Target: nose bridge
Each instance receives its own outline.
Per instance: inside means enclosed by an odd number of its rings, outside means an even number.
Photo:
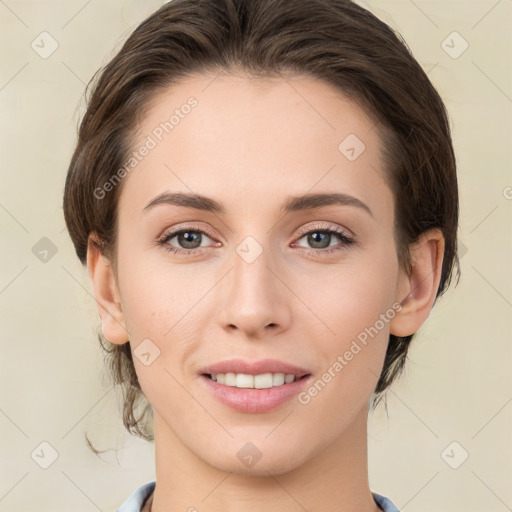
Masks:
[[[276,278],[269,268],[273,268],[278,263],[279,255],[272,253],[277,244],[271,239],[276,231],[267,229],[269,225],[265,212],[258,211],[254,204],[250,211],[246,211],[246,215],[240,217],[235,231],[240,237],[240,242],[232,244],[234,252],[232,258],[234,287],[237,288],[237,283],[244,283],[250,293],[251,289],[265,291],[271,291],[272,286],[270,282]],[[236,239],[236,234],[233,238],[234,243]]]
[[[266,289],[265,284],[269,277],[270,272],[268,267],[271,265],[272,256],[269,241],[264,241],[261,243],[252,236],[246,236],[236,248],[236,255],[234,258],[234,264],[235,278],[243,280],[247,286],[256,286]]]
[[[273,258],[269,248],[270,244],[267,240],[261,243],[252,236],[247,236],[236,246],[233,258],[233,269],[232,273],[233,287],[230,293],[237,296],[238,300],[245,302],[248,298],[251,302],[255,299],[269,300],[277,294],[272,283],[275,278],[274,274],[270,271],[269,267],[271,267]]]
[[[262,334],[265,327],[271,324],[275,327],[284,325],[288,316],[285,296],[283,292],[283,286],[276,277],[274,267],[275,259],[270,248],[272,244],[266,235],[259,235],[260,240],[266,238],[262,243],[252,236],[247,236],[234,248],[232,260],[232,270],[229,274],[228,284],[225,291],[222,309],[222,320],[225,326],[235,326],[248,334],[255,335]]]

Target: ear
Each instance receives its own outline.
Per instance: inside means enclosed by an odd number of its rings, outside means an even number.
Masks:
[[[396,316],[390,321],[390,333],[396,336],[408,336],[416,332],[424,322],[428,316],[434,303],[440,282],[445,243],[444,238],[440,229],[435,228],[423,233],[415,244],[411,245],[411,262],[412,268],[408,276],[405,271],[401,269],[395,300],[402,304],[402,308]]]
[[[102,328],[105,338],[112,343],[117,344],[123,344],[130,340],[125,324],[124,317],[122,310],[120,296],[114,274],[113,268],[108,258],[103,255],[99,238],[94,232],[88,237],[87,258],[87,268],[93,284],[95,298],[102,321]]]

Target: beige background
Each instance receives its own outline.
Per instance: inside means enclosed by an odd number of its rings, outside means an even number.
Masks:
[[[92,0],[40,1],[0,0],[0,98],[1,148],[0,229],[2,245],[0,273],[1,349],[0,394],[0,511],[110,511],[118,507],[137,486],[155,478],[153,445],[125,434],[119,419],[115,393],[103,373],[102,360],[95,333],[99,320],[86,271],[80,265],[66,231],[62,211],[63,185],[83,104],[81,97],[85,85],[99,66],[107,62],[135,26],[164,2],[155,0]],[[500,512],[512,509],[512,400],[511,353],[512,281],[511,277],[512,221],[511,126],[512,122],[511,37],[512,0],[462,1],[374,0],[363,4],[400,32],[444,98],[450,114],[457,157],[461,200],[460,238],[462,249],[462,279],[437,305],[412,347],[406,374],[389,392],[388,416],[381,405],[369,422],[370,489],[390,497],[403,512]],[[30,45],[46,30],[59,45],[53,54],[43,59]],[[89,451],[83,438],[86,431],[105,452],[100,459]],[[44,262],[40,252],[43,236],[54,244],[56,253],[49,252]],[[51,462],[51,449],[41,442],[48,442],[59,456],[46,470],[39,465]],[[455,59],[466,40],[469,47]]]

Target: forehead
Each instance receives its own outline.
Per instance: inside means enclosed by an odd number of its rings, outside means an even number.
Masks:
[[[381,158],[381,142],[376,121],[371,118],[354,102],[326,82],[310,77],[285,75],[268,79],[255,79],[241,74],[194,75],[154,96],[147,105],[131,151],[138,152],[144,146],[150,147],[129,171],[121,194],[120,205],[129,204],[132,209],[142,210],[150,199],[166,190],[192,192],[216,198],[240,198],[239,207],[256,211],[274,198],[331,190],[364,196],[369,200],[387,188]]]

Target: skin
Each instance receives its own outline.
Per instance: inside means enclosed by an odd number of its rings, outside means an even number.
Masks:
[[[427,231],[412,248],[413,269],[408,275],[399,267],[394,240],[394,197],[386,181],[377,124],[353,102],[322,81],[300,75],[255,81],[241,74],[213,75],[196,75],[154,97],[138,131],[139,143],[192,95],[199,104],[125,177],[118,207],[118,260],[116,269],[99,251],[90,234],[88,264],[106,338],[116,344],[131,342],[132,352],[147,337],[160,349],[160,355],[147,367],[134,356],[135,366],[143,392],[153,407],[157,484],[152,500],[152,512],[198,509],[203,512],[260,511],[327,511],[374,512],[380,510],[373,500],[368,483],[367,450],[368,404],[381,372],[390,333],[405,336],[417,331],[429,314],[439,284],[444,243],[440,230]],[[349,348],[353,340],[397,302],[404,307],[306,406],[294,398],[269,413],[252,414],[236,411],[219,402],[200,382],[198,371],[206,365],[236,356],[248,359],[275,358],[306,368],[317,379]],[[337,205],[283,215],[279,208],[290,195],[333,191],[352,195],[367,204],[372,214],[357,206]],[[144,212],[144,207],[163,191],[192,192],[210,197],[225,205],[225,215],[172,205],[159,205]],[[161,234],[173,227],[208,230],[211,234],[198,235],[196,245],[187,245],[176,236],[166,244],[180,248],[203,246],[194,256],[175,255],[156,242]],[[322,246],[297,233],[303,226],[317,232],[338,226],[357,241],[347,246],[334,235]],[[348,134],[356,134],[367,148],[355,161],[349,161],[337,148]],[[235,250],[247,236],[252,236],[264,251],[249,264]],[[263,454],[255,465],[246,468],[236,454],[249,441]],[[321,252],[338,245],[342,249],[326,256]]]

